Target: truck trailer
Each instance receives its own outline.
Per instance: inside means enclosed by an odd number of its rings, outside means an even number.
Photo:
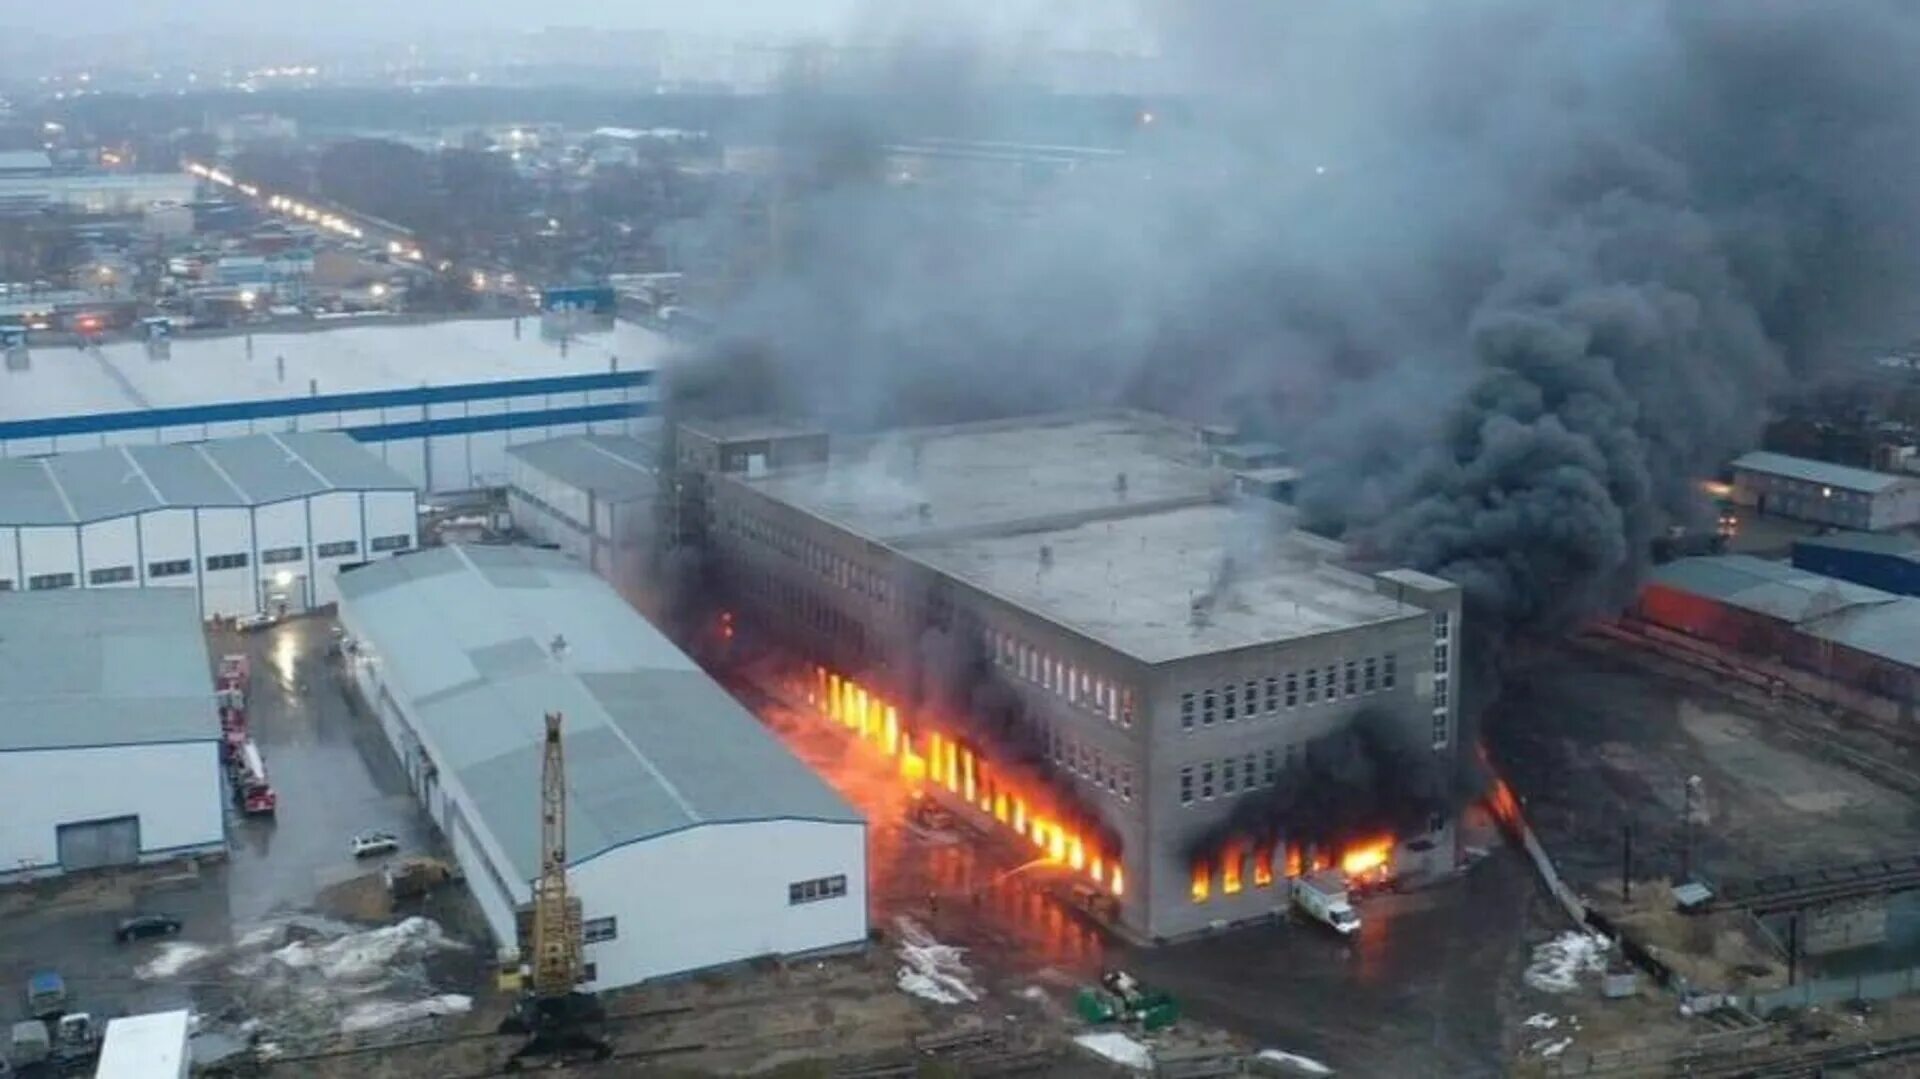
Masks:
[[[188,1010],[177,1010],[114,1019],[108,1022],[95,1073],[96,1079],[188,1079],[191,1064],[188,1045],[190,1023]]]
[[[1291,892],[1293,903],[1302,913],[1343,935],[1350,936],[1359,930],[1361,922],[1349,901],[1347,876],[1340,869],[1329,869],[1293,878]]]

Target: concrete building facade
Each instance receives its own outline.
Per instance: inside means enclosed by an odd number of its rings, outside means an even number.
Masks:
[[[1456,586],[1406,569],[1370,575],[1343,569],[1340,545],[1294,530],[1291,508],[1269,499],[1241,497],[1203,432],[1152,416],[1103,413],[897,432],[834,445],[829,463],[781,466],[759,431],[739,431],[764,445],[748,455],[708,431],[675,431],[682,468],[708,463],[690,516],[700,521],[722,593],[748,633],[759,630],[820,668],[830,697],[844,678],[889,703],[887,724],[910,728],[913,752],[962,745],[961,803],[1005,822],[996,792],[977,791],[969,757],[991,765],[1095,850],[1080,860],[1119,901],[1119,923],[1138,937],[1163,940],[1269,915],[1286,904],[1285,871],[1339,851],[1302,851],[1282,821],[1266,835],[1218,838],[1254,804],[1271,797],[1314,742],[1375,712],[1435,770],[1452,771],[1461,599]],[[1451,822],[1439,817],[1396,835],[1395,867],[1409,873],[1452,865]],[[797,441],[787,455],[803,462],[816,456]]]
[[[224,852],[225,844],[218,722],[206,643],[191,594],[159,590],[148,592],[75,592],[0,595],[0,790],[6,791],[6,811],[0,814],[0,880]]]
[[[1888,531],[1920,523],[1920,477],[1900,476],[1763,451],[1744,454],[1733,462],[1733,502],[1767,515],[1803,520],[1859,531]]]
[[[0,591],[38,592],[68,589],[181,589],[191,591],[201,617],[294,613],[337,600],[336,578],[340,568],[386,557],[417,545],[417,496],[411,484],[362,446],[340,433],[314,432],[251,436],[191,444],[126,446],[28,459],[0,460]]]
[[[570,881],[582,902],[591,989],[603,990],[766,956],[795,956],[863,947],[867,938],[865,820],[790,754],[758,722],[599,579],[559,552],[509,547],[440,547],[344,574],[341,612],[353,682],[377,717],[417,795],[448,840],[496,940],[517,943],[517,911],[529,903],[539,870],[542,716],[563,715]]]

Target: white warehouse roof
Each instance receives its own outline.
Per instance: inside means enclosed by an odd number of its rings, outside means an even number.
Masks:
[[[189,589],[89,589],[0,594],[0,751],[215,740],[219,737],[210,664],[195,592]]]
[[[64,345],[30,344],[31,368],[6,372],[0,400],[0,421],[44,419],[82,413],[111,412],[326,395],[587,374],[652,370],[672,345],[664,335],[623,320],[610,329],[577,333],[565,347],[541,334],[538,317],[524,317],[518,338],[509,319],[466,319],[408,324],[383,322],[293,331],[260,331],[249,334],[175,337],[165,360],[151,359],[144,343],[130,340],[107,343],[95,354]]]
[[[121,446],[34,458],[0,459],[0,526],[60,525],[100,521],[168,507],[259,506],[335,490],[411,490],[414,484],[344,433],[325,431],[252,435],[197,443]]]
[[[1905,477],[1821,461],[1765,451],[1754,451],[1742,455],[1731,464],[1735,470],[1775,475],[1850,491],[1877,493],[1902,482]]]
[[[647,443],[629,436],[582,435],[508,446],[507,453],[552,478],[605,501],[620,502],[650,496],[658,490],[655,449]]]
[[[386,683],[404,691],[421,738],[437,767],[457,776],[485,827],[523,880],[538,876],[538,798],[544,713],[558,710],[565,718],[570,863],[580,864],[616,847],[698,825],[788,819],[859,823],[859,814],[792,755],[740,705],[601,580],[558,552],[510,547],[448,547],[423,550],[341,574],[346,619],[382,668]]]

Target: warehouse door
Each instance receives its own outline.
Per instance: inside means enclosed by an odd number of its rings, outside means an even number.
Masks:
[[[140,829],[137,815],[102,820],[59,825],[57,829],[58,860],[65,871],[72,871],[138,863],[140,848]]]
[[[275,574],[261,582],[261,612],[277,618],[301,614],[308,609],[307,575],[282,572]]]

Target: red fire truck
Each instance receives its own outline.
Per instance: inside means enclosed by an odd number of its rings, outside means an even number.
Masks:
[[[256,745],[250,740],[243,739],[234,758],[232,775],[235,797],[243,811],[249,815],[273,815],[277,808],[277,796],[269,784],[263,760]]]

